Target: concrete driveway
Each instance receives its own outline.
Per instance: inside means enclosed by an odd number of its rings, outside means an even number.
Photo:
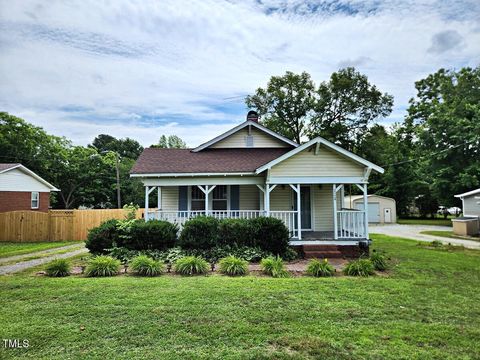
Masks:
[[[438,240],[446,244],[450,243],[453,245],[461,245],[466,248],[475,249],[480,249],[480,241],[475,241],[442,237],[423,234],[419,232],[426,231],[451,231],[452,227],[429,225],[409,225],[397,224],[375,225],[369,224],[369,232],[375,234],[382,234],[391,236],[407,238],[421,241],[430,242],[434,240]]]

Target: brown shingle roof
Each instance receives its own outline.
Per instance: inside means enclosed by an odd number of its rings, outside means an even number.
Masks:
[[[21,164],[17,163],[0,163],[0,171],[6,170],[10,168],[14,167]]]
[[[246,172],[253,172],[259,167],[292,150],[288,148],[282,148],[218,149],[208,149],[198,152],[192,152],[191,149],[170,149],[148,148],[143,151],[131,171],[132,174],[147,174],[188,173],[213,173]]]

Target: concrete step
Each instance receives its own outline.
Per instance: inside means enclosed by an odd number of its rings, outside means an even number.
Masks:
[[[334,251],[305,251],[305,257],[306,259],[317,258],[341,258],[344,256],[343,255],[340,251],[336,250]]]

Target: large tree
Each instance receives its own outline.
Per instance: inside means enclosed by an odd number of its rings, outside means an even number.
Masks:
[[[256,110],[262,118],[263,125],[271,129],[288,138],[300,143],[305,132],[309,117],[313,107],[315,86],[309,74],[305,72],[297,74],[287,71],[285,75],[281,76],[272,76],[266,88],[258,88],[254,94],[246,97],[245,101],[247,106]]]
[[[458,71],[442,69],[415,83],[417,92],[416,97],[411,99],[405,126],[414,129],[418,147],[421,152],[422,177],[430,184],[430,191],[439,201],[441,205],[450,206],[458,203],[453,195],[480,186],[480,67],[474,68],[464,68]]]
[[[167,136],[165,135],[161,135],[161,136],[158,143],[156,144],[151,145],[151,147],[158,148],[174,148],[183,149],[187,147],[186,142],[182,140],[179,136],[175,135],[171,135]]]
[[[314,115],[309,123],[308,134],[309,138],[321,136],[349,150],[355,151],[356,147],[367,132],[369,127],[376,119],[387,116],[391,113],[393,105],[393,97],[387,93],[383,93],[374,85],[370,84],[368,78],[351,67],[333,73],[328,82],[322,82],[316,92],[316,99],[314,109]]]
[[[118,153],[122,157],[126,157],[132,159],[137,159],[143,150],[143,148],[138,141],[134,140],[130,138],[118,139],[110,135],[104,134],[100,134],[93,140],[91,145],[95,148],[101,153],[112,151]]]

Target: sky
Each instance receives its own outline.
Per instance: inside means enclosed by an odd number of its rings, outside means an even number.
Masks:
[[[441,68],[457,69],[480,64],[480,0],[412,1],[380,0],[296,1],[245,0],[159,1],[103,1],[93,0],[71,1],[16,1],[0,0],[0,111],[6,111],[43,128],[51,134],[68,137],[74,144],[87,145],[97,134],[106,133],[120,138],[132,137],[146,147],[157,142],[161,134],[181,136],[189,146],[199,145],[245,120],[247,110],[243,98],[266,85],[271,75],[283,75],[285,71],[308,72],[317,84],[328,79],[331,73],[343,67],[354,66],[381,90],[395,96],[395,106],[391,116],[378,121],[387,125],[403,120],[410,97],[415,95],[414,82]]]

